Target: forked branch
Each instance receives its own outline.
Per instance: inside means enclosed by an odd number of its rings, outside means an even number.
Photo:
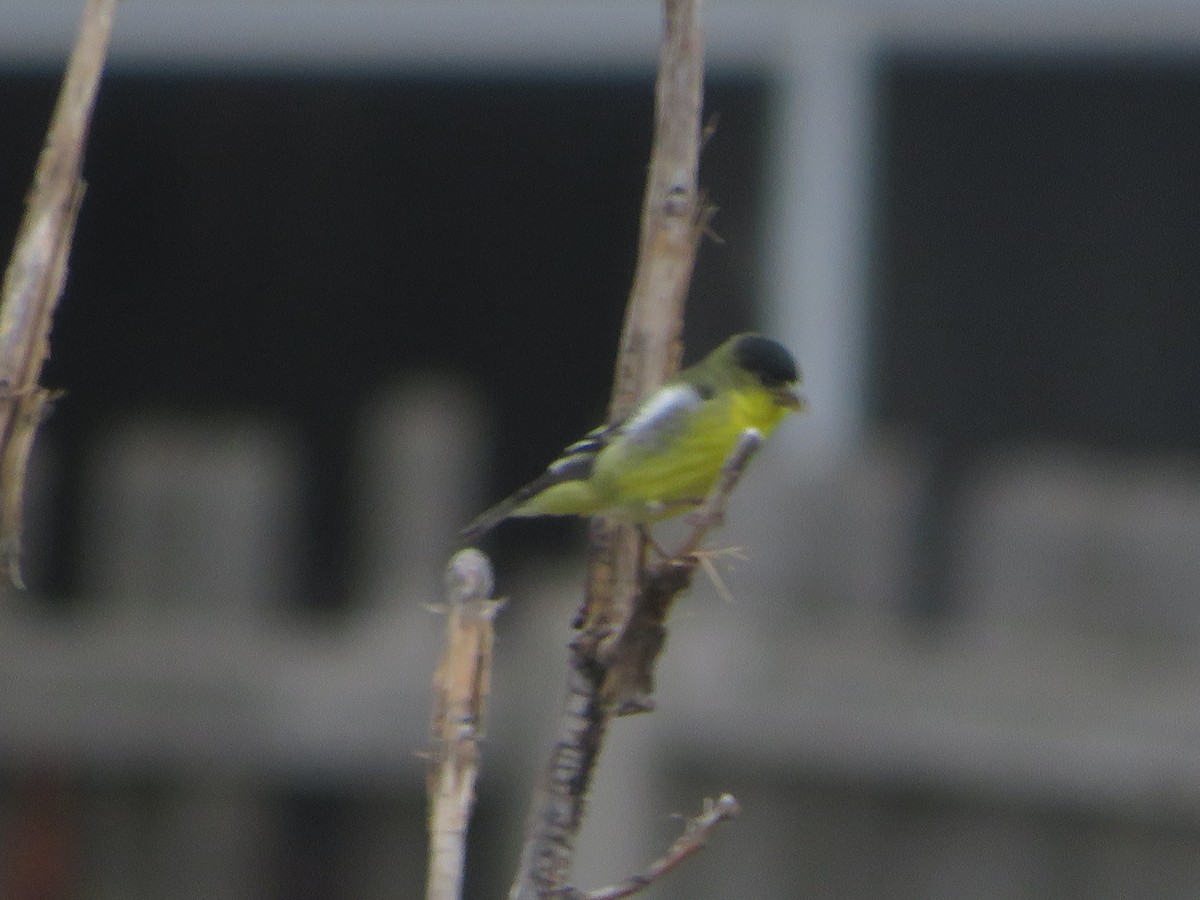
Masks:
[[[513,900],[558,896],[585,897],[568,884],[586,798],[610,720],[614,715],[651,708],[652,669],[665,640],[665,618],[675,597],[688,587],[699,558],[693,552],[719,518],[731,489],[757,446],[756,436],[740,443],[722,479],[694,519],[694,529],[680,556],[647,568],[640,532],[602,519],[593,522],[586,600],[577,622],[579,630],[570,647],[567,697],[550,765],[529,820],[519,871],[509,896]],[[699,153],[704,139],[701,118],[704,53],[699,0],[664,0],[664,32],[656,84],[654,134],[642,216],[638,260],[620,343],[609,420],[620,421],[679,367],[684,309],[699,242],[712,215],[698,188]]]

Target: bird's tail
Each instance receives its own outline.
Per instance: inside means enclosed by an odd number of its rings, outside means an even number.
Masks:
[[[465,546],[474,544],[483,537],[514,511],[520,502],[518,496],[511,496],[483,512],[459,532],[460,542]]]

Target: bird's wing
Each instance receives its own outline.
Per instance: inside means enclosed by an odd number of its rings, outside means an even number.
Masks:
[[[623,457],[652,454],[669,445],[670,440],[685,426],[688,418],[705,400],[704,392],[688,383],[673,383],[660,388],[626,419],[598,427],[564,449],[560,457],[550,464],[542,474],[473,520],[459,535],[465,542],[476,540],[532,498],[551,488],[564,483],[588,480],[594,472],[596,461],[601,452],[614,444],[621,444],[614,450]]]
[[[686,384],[672,384],[660,388],[626,418],[597,428],[565,448],[559,458],[552,463],[541,477],[526,487],[531,488],[545,477],[549,479],[540,489],[565,481],[582,480],[590,477],[597,456],[609,446],[619,441],[647,449],[662,443],[666,438],[678,432],[685,424],[689,415],[701,405],[703,397],[695,388]]]
[[[620,428],[621,440],[632,448],[651,451],[661,447],[684,428],[689,418],[704,402],[703,393],[690,384],[681,382],[665,385],[649,397]]]
[[[655,452],[684,426],[688,416],[703,402],[700,394],[688,384],[672,384],[659,389],[627,418],[598,427],[564,449],[559,457],[538,477],[518,490],[510,499],[512,503],[505,514],[546,490],[560,484],[577,481],[587,481],[594,473],[597,460],[602,452],[614,444],[618,444],[617,452],[637,455]]]

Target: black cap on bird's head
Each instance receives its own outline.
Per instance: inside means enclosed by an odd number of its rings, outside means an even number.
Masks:
[[[772,339],[756,334],[744,334],[734,339],[732,348],[735,361],[740,368],[756,376],[765,387],[776,387],[796,383],[800,378],[796,361],[790,352],[780,343]]]
[[[773,394],[782,405],[799,410],[804,409],[805,403],[802,397],[789,389],[801,381],[801,373],[791,352],[777,341],[758,334],[742,334],[731,339],[727,345],[738,368],[754,377],[761,385]]]

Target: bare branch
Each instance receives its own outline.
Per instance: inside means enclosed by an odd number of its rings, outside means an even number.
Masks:
[[[706,801],[702,814],[688,821],[683,834],[678,838],[664,856],[654,862],[645,873],[633,876],[621,884],[589,892],[572,891],[569,900],[620,900],[640,892],[671,872],[681,863],[703,849],[712,830],[720,823],[736,817],[740,811],[739,804],[731,794],[723,794],[715,801]]]
[[[28,458],[37,428],[52,394],[38,386],[42,365],[47,356],[52,315],[62,291],[75,224],[84,189],[81,174],[86,139],[115,14],[116,0],[88,0],[34,177],[25,212],[0,293],[0,568],[16,586],[22,586],[19,564],[23,495]]]
[[[509,900],[529,900],[553,895],[565,888],[568,883],[576,838],[583,819],[586,797],[594,769],[612,715],[599,697],[604,670],[579,649],[580,638],[576,638],[571,647],[567,696],[551,761],[544,784],[540,786],[530,815],[517,878],[510,891]]]
[[[642,213],[638,259],[619,346],[610,411],[610,422],[623,418],[678,368],[682,353],[683,312],[698,247],[710,217],[698,187],[702,126],[701,116],[704,63],[700,0],[664,0],[664,32],[656,84],[654,133]],[[631,528],[603,520],[594,524],[586,607],[581,617],[584,631],[599,643],[619,632],[630,616],[642,549],[638,535]]]
[[[637,675],[643,667],[624,663],[629,659],[653,661],[662,645],[662,622],[671,599],[688,585],[695,561],[675,564],[653,581],[644,581],[644,547],[638,531],[606,520],[593,521],[586,601],[576,623],[580,631],[570,646],[568,695],[549,769],[529,822],[519,870],[509,900],[528,900],[567,892],[576,842],[593,773],[611,717],[648,695],[648,691],[626,691],[624,678],[612,679],[613,672]],[[610,420],[621,419],[679,367],[683,311],[698,246],[711,215],[698,190],[698,167],[702,136],[703,36],[699,0],[664,0],[664,33],[656,85],[654,137],[642,215],[638,262],[627,308],[615,373]],[[659,628],[634,626],[634,621],[644,618]],[[634,651],[632,645],[644,638],[651,644]]]
[[[479,764],[478,743],[483,734],[485,706],[490,686],[494,634],[493,621],[503,602],[491,599],[494,581],[491,566],[486,556],[471,547],[456,554],[446,568],[446,645],[434,675],[434,709],[430,731],[438,745],[436,764],[428,780],[430,852],[427,898],[431,900],[455,900],[460,896],[464,869],[466,833],[474,801]]]

